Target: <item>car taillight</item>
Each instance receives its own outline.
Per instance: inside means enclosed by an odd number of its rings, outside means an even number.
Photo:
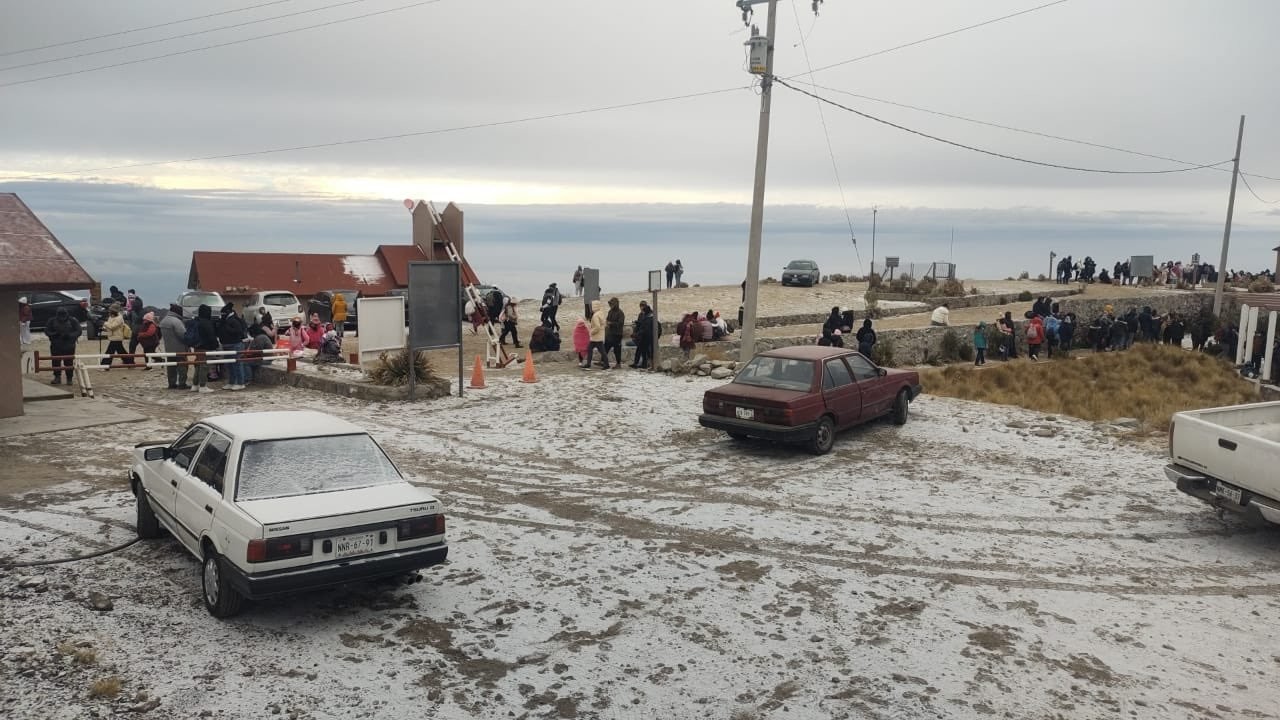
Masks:
[[[287,537],[249,540],[246,556],[247,562],[265,562],[307,556],[312,553],[312,541],[309,535],[300,535]]]
[[[446,522],[443,513],[430,516],[425,516],[401,520],[398,525],[398,540],[406,540],[445,533]]]

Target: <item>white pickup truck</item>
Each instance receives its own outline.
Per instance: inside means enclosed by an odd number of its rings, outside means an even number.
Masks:
[[[201,562],[202,594],[207,610],[216,617],[227,617],[241,610],[241,601],[403,573],[416,580],[416,571],[446,561],[445,518],[439,502],[426,490],[408,483],[378,444],[364,430],[341,419],[312,411],[247,413],[210,417],[193,424],[173,442],[138,444],[129,474],[137,511],[137,532],[140,538],[156,538],[166,528]]]
[[[1169,433],[1170,464],[1165,467],[1166,476],[1182,491],[1217,507],[1237,513],[1258,516],[1270,522],[1280,524],[1280,402],[1260,403],[1182,412],[1173,415]]]

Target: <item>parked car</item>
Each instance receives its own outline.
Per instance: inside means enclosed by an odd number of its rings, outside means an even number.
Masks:
[[[825,346],[794,346],[758,353],[744,366],[730,383],[706,391],[699,423],[705,427],[725,431],[734,439],[753,437],[791,443],[804,443],[815,455],[831,451],[837,431],[887,415],[899,426],[907,422],[909,403],[922,392],[919,377],[915,371],[881,368],[856,351]]]
[[[180,293],[174,303],[183,308],[183,318],[192,318],[197,315],[198,309],[201,305],[208,305],[216,318],[225,302],[220,294],[213,291],[190,290]]]
[[[1218,509],[1261,518],[1280,525],[1280,476],[1275,469],[1280,463],[1280,401],[1253,404],[1180,412],[1173,415],[1168,435],[1170,462],[1165,469],[1166,476],[1175,483],[1179,490]]]
[[[821,277],[819,268],[816,262],[811,260],[793,260],[783,270],[781,281],[782,285],[799,285],[812,286],[820,283]]]
[[[255,323],[259,308],[264,307],[270,313],[277,329],[287,329],[291,323],[292,317],[303,313],[303,306],[295,295],[289,291],[263,291],[254,294],[246,301],[242,312],[247,321]]]
[[[32,312],[31,330],[36,331],[42,330],[54,316],[59,308],[65,308],[72,317],[84,324],[89,318],[89,303],[87,299],[81,298],[62,291],[21,291],[18,297],[26,297]]]
[[[242,610],[243,600],[409,573],[444,562],[448,552],[442,506],[428,491],[408,483],[372,437],[350,422],[312,410],[228,414],[197,421],[170,444],[144,443],[135,447],[130,479],[136,502],[136,525],[139,538],[156,538],[164,527],[201,562],[202,597],[207,610],[216,617],[228,617]]]
[[[318,315],[322,323],[332,322],[332,311],[331,307],[333,295],[342,294],[347,307],[347,316],[344,325],[346,329],[358,330],[357,309],[357,300],[360,296],[357,290],[332,289],[319,291],[313,294],[307,305],[305,318],[309,319],[310,315],[314,313]]]

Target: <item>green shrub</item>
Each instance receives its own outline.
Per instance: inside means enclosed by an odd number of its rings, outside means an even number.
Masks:
[[[1028,290],[1024,290],[1017,295],[1017,300],[1021,302],[1026,302],[1033,301],[1034,297],[1032,293]]]
[[[973,348],[970,343],[963,339],[959,333],[952,329],[947,329],[941,339],[937,359],[943,363],[950,363],[962,360],[972,360],[974,356]]]
[[[824,278],[824,282],[828,281],[838,283],[850,282],[850,277],[840,273],[833,273]]]
[[[899,277],[890,281],[889,287],[892,292],[899,293],[908,293],[910,288],[907,278]]]
[[[924,277],[917,282],[914,289],[915,293],[922,295],[927,295],[934,294],[937,290],[939,286],[937,280],[931,277]]]
[[[882,312],[878,305],[878,293],[873,289],[869,289],[864,295],[865,311],[866,317],[874,319],[882,316]]]
[[[1250,283],[1248,287],[1249,292],[1256,293],[1271,293],[1275,291],[1274,285],[1269,281],[1264,278],[1257,278]]]
[[[1048,280],[1047,276],[1042,273],[1037,276],[1037,281],[1044,282]]]
[[[778,284],[778,279],[771,277],[767,277],[761,280],[761,284]]]
[[[393,353],[383,352],[371,367],[367,373],[371,381],[378,385],[391,386],[403,386],[408,384],[409,378],[409,356],[408,349]],[[417,383],[424,383],[438,378],[433,367],[425,352],[419,351],[414,353],[415,357],[413,364]]]
[[[866,280],[868,284],[869,290],[874,290],[880,288],[883,284],[883,279],[879,274],[874,274],[867,277]]]
[[[886,338],[884,339],[879,339],[872,349],[871,359],[876,365],[886,367],[891,367],[895,366],[894,347],[892,340]]]
[[[946,297],[960,297],[966,295],[966,290],[962,281],[953,278],[949,278],[943,282],[937,291],[939,295]]]
[[[1019,275],[1017,279],[1020,280],[1027,280],[1031,277],[1028,271],[1022,271]]]

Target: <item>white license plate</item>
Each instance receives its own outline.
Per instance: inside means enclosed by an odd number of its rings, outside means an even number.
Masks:
[[[377,533],[363,533],[362,534],[350,535],[336,538],[334,544],[334,554],[336,558],[342,558],[370,553],[375,549]]]
[[[738,407],[734,410],[737,418],[745,420],[754,420],[754,409]]]
[[[1242,493],[1240,489],[1231,487],[1220,482],[1214,486],[1213,494],[1219,497],[1230,501],[1238,505],[1241,503]]]

